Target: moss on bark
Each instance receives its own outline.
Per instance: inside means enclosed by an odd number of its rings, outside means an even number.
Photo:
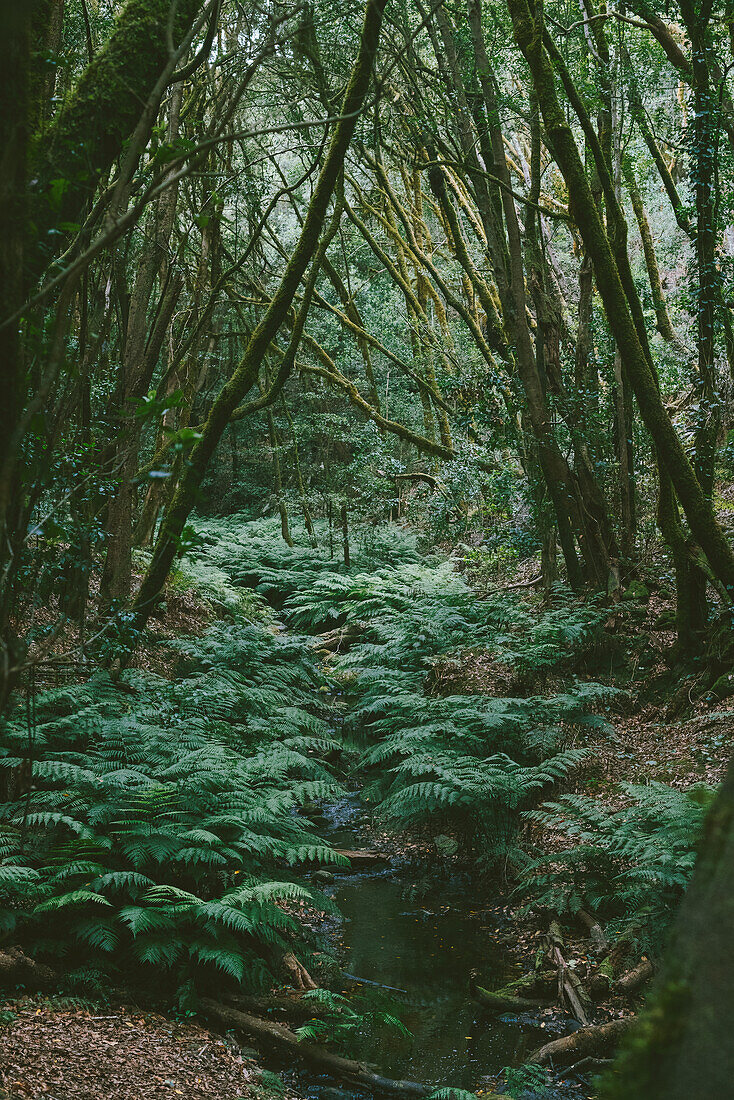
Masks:
[[[170,23],[174,46],[180,42],[201,9],[199,0],[181,0],[172,7],[171,0],[128,0],[118,17],[113,31],[105,46],[87,67],[50,124],[36,136],[31,151],[33,178],[33,215],[39,253],[29,275],[35,276],[55,250],[57,241],[56,228],[64,223],[79,223],[86,202],[93,193],[100,178],[121,152],[124,142],[134,130],[145,104],[169,58],[167,35]]]

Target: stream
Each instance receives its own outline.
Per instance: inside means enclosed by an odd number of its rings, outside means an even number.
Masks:
[[[468,999],[467,991],[468,972],[477,967],[484,983],[494,988],[515,977],[515,969],[502,946],[494,942],[472,905],[471,883],[397,858],[388,868],[357,874],[337,874],[334,884],[323,889],[336,903],[342,915],[332,947],[336,946],[344,972],[397,991],[377,991],[389,999],[388,1009],[401,1018],[412,1034],[410,1039],[390,1032],[368,1036],[350,1049],[349,1055],[375,1064],[383,1075],[473,1090],[483,1078],[498,1072],[503,1066],[521,1064],[528,1052],[549,1038],[547,1030],[490,1017]],[[350,796],[325,809],[327,819],[322,834],[334,847],[365,848],[366,809],[357,796]],[[333,1083],[310,1078],[298,1081],[300,1090],[308,1097],[363,1097],[365,1093],[333,1088]],[[365,985],[359,988],[368,991],[378,987]]]

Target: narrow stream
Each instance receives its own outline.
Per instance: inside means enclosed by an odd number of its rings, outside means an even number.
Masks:
[[[386,1033],[366,1039],[349,1054],[373,1063],[387,1076],[473,1090],[481,1078],[524,1060],[524,1056],[548,1037],[543,1029],[493,1019],[471,1002],[467,995],[468,972],[477,967],[485,983],[495,987],[512,978],[514,972],[505,950],[493,941],[476,912],[476,902],[467,883],[453,882],[440,872],[434,878],[414,866],[400,863],[394,868],[355,875],[338,875],[334,885],[326,888],[344,916],[339,928],[339,948],[343,969],[350,974],[403,992],[382,992],[391,1001],[390,1010],[400,1017],[412,1033],[411,1039]],[[356,798],[349,798],[331,807],[324,837],[336,847],[365,848],[365,837],[359,823],[363,808]],[[303,1090],[308,1096],[321,1097],[325,1086],[311,1081]],[[340,1089],[327,1095],[364,1096]]]

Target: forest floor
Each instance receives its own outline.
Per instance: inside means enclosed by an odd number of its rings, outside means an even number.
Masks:
[[[0,1010],[0,1100],[95,1100],[103,1096],[119,1100],[237,1100],[243,1098],[295,1097],[296,1093],[280,1088],[275,1093],[258,1064],[256,1053],[191,1021],[182,1021],[124,1004],[97,1007],[56,998],[28,997],[4,1002]],[[627,694],[611,716],[615,736],[601,739],[573,783],[571,789],[611,801],[618,783],[656,781],[687,788],[702,783],[714,787],[723,777],[734,733],[734,710],[710,697],[680,705],[680,686],[670,676],[665,659],[675,637],[669,626],[671,608],[666,600],[653,591],[648,602],[612,611],[608,625],[611,635],[620,630],[637,640],[637,657],[625,684]],[[501,671],[482,651],[470,651],[435,669],[436,691],[464,690],[495,695],[510,694]],[[487,913],[482,924],[521,963],[526,964],[537,950],[540,931],[537,921],[509,901],[494,914]],[[165,613],[151,624],[155,637],[161,640],[202,633],[212,618],[211,608],[190,589],[169,592]],[[410,837],[396,837],[379,830],[364,838],[388,851],[409,851],[429,868],[435,858],[430,833],[421,831]],[[175,650],[151,643],[137,654],[135,663],[165,676],[174,675]],[[599,1020],[631,1011],[625,1002],[612,1000],[598,1011]],[[570,934],[568,945],[572,955],[582,959],[587,948],[583,935]],[[444,860],[443,870],[460,867],[466,852]],[[650,692],[651,683],[668,684],[667,692]],[[548,849],[553,850],[553,837],[547,837]]]
[[[266,1100],[277,1095],[282,1099],[295,1095],[287,1091],[272,1092],[263,1082],[255,1054],[193,1022],[176,1020],[127,1005],[82,1007],[64,999],[30,997],[4,1003],[0,1018],[0,1100],[99,1100],[104,1097],[116,1100],[224,1100]]]

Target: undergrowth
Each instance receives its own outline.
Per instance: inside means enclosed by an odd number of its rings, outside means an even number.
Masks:
[[[653,926],[671,906],[687,881],[703,808],[690,797],[660,786],[628,789],[627,809],[612,814],[596,801],[566,794],[540,811],[536,807],[570,778],[596,739],[611,734],[605,710],[614,689],[573,675],[600,638],[603,612],[562,595],[551,607],[508,592],[480,600],[448,560],[422,554],[414,535],[395,526],[352,531],[352,566],[347,570],[322,523],[316,548],[308,540],[287,547],[270,521],[247,522],[237,516],[198,523],[195,544],[183,560],[178,583],[195,585],[223,615],[202,637],[169,642],[177,655],[174,681],[130,669],[116,679],[99,672],[86,682],[33,697],[4,722],[0,761],[0,935],[65,969],[70,986],[138,972],[165,973],[185,1005],[215,972],[252,986],[271,979],[281,955],[299,941],[298,906],[311,897],[298,867],[336,859],[297,808],[335,797],[334,762],[353,757],[382,813],[400,828],[425,822],[462,831],[485,868],[518,860],[517,833],[522,813],[573,838],[574,848],[528,866],[523,885],[546,905],[563,912],[590,903],[618,917],[647,908]],[[535,689],[506,698],[460,691],[439,695],[434,674],[438,662],[480,652]],[[325,674],[317,661],[318,633],[338,629],[339,643]],[[263,606],[265,596],[292,634]]]
[[[533,904],[560,914],[573,914],[583,907],[591,907],[614,932],[632,931],[645,950],[658,952],[671,919],[693,872],[697,844],[714,791],[702,786],[685,791],[655,782],[645,785],[626,783],[620,785],[621,808],[611,808],[599,799],[571,793],[526,814],[528,820],[567,839],[572,845],[534,860],[524,869],[519,887],[531,897]]]
[[[337,858],[295,811],[301,802],[331,798],[337,788],[323,757],[338,748],[315,704],[324,681],[300,641],[239,620],[219,623],[203,637],[180,642],[180,674],[175,683],[131,669],[116,682],[100,672],[85,683],[46,693],[35,699],[32,714],[22,708],[4,725],[1,764],[17,788],[0,809],[0,935],[19,940],[40,957],[63,965],[68,981],[93,981],[104,973],[123,975],[142,966],[153,973],[168,972],[184,998],[213,969],[252,985],[266,978],[299,929],[287,906],[309,898],[307,888],[289,878],[287,868],[314,859],[327,863]],[[26,761],[32,761],[32,779],[25,785],[16,777]]]
[[[361,750],[359,767],[370,780],[369,795],[396,824],[406,826],[422,820],[452,821],[477,840],[480,858],[488,866],[505,857],[514,843],[519,811],[537,802],[581,763],[589,739],[609,730],[609,723],[597,712],[612,691],[605,686],[571,679],[566,692],[523,698],[490,698],[476,693],[441,697],[431,694],[431,674],[436,662],[469,649],[481,649],[539,682],[592,646],[600,630],[601,614],[592,604],[543,608],[506,594],[480,601],[450,560],[421,554],[412,535],[395,526],[361,531],[350,570],[331,558],[328,544],[286,546],[264,522],[237,527],[231,520],[210,520],[199,529],[206,546],[197,552],[252,585],[278,607],[290,628],[315,633],[341,628],[344,641],[331,667],[346,705],[345,740]]]

